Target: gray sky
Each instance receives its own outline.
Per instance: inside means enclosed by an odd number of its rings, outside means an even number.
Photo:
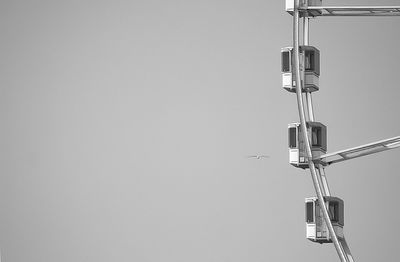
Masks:
[[[281,89],[280,48],[291,44],[291,16],[284,12],[284,1],[235,0],[225,1],[158,0],[136,1],[50,1],[4,0],[0,5],[0,124],[0,245],[3,262],[90,261],[185,262],[338,261],[334,246],[315,244],[305,239],[304,198],[314,195],[309,173],[288,165],[287,124],[298,120],[295,96]],[[328,126],[328,151],[333,151],[390,137],[400,135],[399,111],[400,89],[398,82],[400,33],[400,18],[320,18],[312,21],[310,43],[321,50],[321,90],[314,95],[316,118]],[[332,193],[345,201],[345,234],[356,261],[395,261],[398,255],[399,213],[395,200],[398,194],[398,162],[400,151],[394,150],[329,167],[327,173]],[[326,4],[376,4],[375,1],[325,1]],[[265,154],[271,157],[261,161],[245,159],[249,154]],[[386,5],[400,5],[400,1],[381,1]]]

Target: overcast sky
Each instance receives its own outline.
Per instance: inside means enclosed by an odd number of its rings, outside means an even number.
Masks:
[[[318,245],[305,239],[304,198],[315,195],[309,173],[288,165],[287,124],[299,121],[295,95],[281,88],[280,48],[292,45],[292,17],[284,11],[284,1],[248,0],[213,1],[173,0],[122,1],[90,0],[54,1],[3,0],[0,4],[0,245],[3,262],[84,262],[88,261],[193,262],[339,261],[333,244]],[[386,18],[317,18],[310,23],[310,43],[321,51],[320,91],[314,95],[316,119],[328,126],[328,152],[400,135],[399,110],[400,91],[399,76],[400,17]],[[400,242],[398,199],[400,150],[393,150],[328,167],[327,174],[332,194],[345,200],[345,235],[356,261],[397,261]],[[343,1],[324,1],[326,5],[352,4],[367,5],[377,1]],[[264,160],[246,159],[250,154],[265,154],[271,157]],[[400,5],[400,1],[380,1],[386,5]]]

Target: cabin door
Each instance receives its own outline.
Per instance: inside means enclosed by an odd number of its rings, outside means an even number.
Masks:
[[[323,214],[318,201],[316,201],[316,220],[317,234],[317,238],[326,238],[327,236],[327,227],[325,222],[323,218]]]

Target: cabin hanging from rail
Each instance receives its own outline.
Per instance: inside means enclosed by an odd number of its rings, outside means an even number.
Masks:
[[[303,84],[302,92],[314,92],[319,90],[320,63],[320,53],[318,49],[312,46],[300,46],[299,50],[300,60],[300,77]],[[286,47],[281,49],[282,61],[282,82],[283,88],[290,92],[296,92],[296,79],[294,67],[294,53],[292,47]]]
[[[306,238],[314,242],[323,243],[328,243],[332,241],[329,231],[323,217],[322,211],[318,201],[318,197],[311,197],[305,199],[306,218]],[[344,204],[343,200],[337,197],[325,196],[324,198],[328,211],[331,222],[335,232],[338,238],[343,238],[344,236],[343,232],[344,220]]]
[[[300,123],[293,123],[288,125],[289,155],[289,161],[293,166],[301,168],[308,168],[308,161],[307,157],[306,146],[301,129]],[[316,158],[327,153],[327,130],[326,126],[319,122],[307,122],[307,126],[308,136],[311,140],[311,147],[313,158]]]

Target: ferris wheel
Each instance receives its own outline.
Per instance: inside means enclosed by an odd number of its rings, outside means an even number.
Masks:
[[[309,19],[314,17],[333,16],[400,16],[400,6],[322,6],[322,0],[286,0],[286,11],[293,16],[293,46],[281,48],[282,62],[282,87],[289,92],[296,94],[300,122],[288,124],[288,134],[289,160],[290,164],[298,168],[309,169],[317,196],[305,198],[306,222],[306,238],[317,243],[333,243],[342,262],[353,262],[354,260],[344,235],[344,200],[331,195],[326,176],[325,168],[332,164],[400,147],[400,136],[395,137],[327,154],[327,128],[323,123],[315,121],[312,97],[312,93],[319,90],[320,62],[320,51],[315,47],[309,45]]]

